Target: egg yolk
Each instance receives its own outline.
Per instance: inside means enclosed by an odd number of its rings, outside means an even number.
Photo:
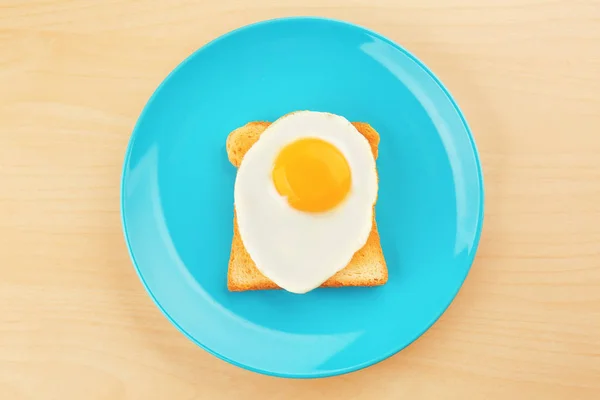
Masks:
[[[304,138],[291,143],[284,147],[276,158],[272,174],[274,185],[279,194],[286,197],[291,207],[304,212],[322,212],[332,209],[342,202],[350,191],[351,183],[351,173],[349,165],[343,154],[332,144],[323,140],[315,138]]]

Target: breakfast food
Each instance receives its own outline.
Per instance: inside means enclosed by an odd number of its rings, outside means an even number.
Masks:
[[[234,230],[228,275],[228,289],[235,291],[281,288],[296,293],[305,293],[317,287],[358,286],[376,286],[387,282],[387,269],[382,252],[374,216],[374,206],[377,198],[378,182],[375,160],[377,156],[379,136],[370,125],[363,123],[352,124],[343,117],[327,113],[303,111],[286,115],[271,124],[267,122],[254,122],[232,131],[227,140],[227,153],[232,164],[238,168],[234,193]]]

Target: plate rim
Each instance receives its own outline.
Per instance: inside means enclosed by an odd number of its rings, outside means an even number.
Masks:
[[[180,62],[166,75],[147,100],[137,119],[129,138],[123,162],[120,179],[120,214],[122,231],[129,256],[138,277],[147,293],[155,305],[173,326],[189,340],[203,350],[214,356],[235,366],[257,373],[280,378],[309,379],[330,377],[342,375],[360,370],[379,363],[398,353],[416,341],[434,325],[453,303],[465,282],[472,267],[478,250],[483,229],[485,202],[485,190],[482,167],[478,149],[471,130],[462,110],[448,89],[429,67],[406,48],[387,37],[371,29],[359,24],[339,19],[315,16],[288,16],[257,21],[231,30],[213,39],[196,49]],[[127,167],[140,124],[148,110],[162,89],[173,76],[199,53],[231,36],[256,27],[280,22],[301,20],[326,22],[360,30],[388,44],[405,55],[418,65],[426,74],[430,76],[446,96],[457,113],[464,127],[474,156],[479,188],[479,212],[473,246],[465,274],[450,301],[422,332],[412,340],[400,346],[362,363],[331,371],[308,373],[292,373],[280,372],[258,368],[241,363],[217,352],[206,346],[195,338],[179,325],[163,307],[149,287],[141,272],[131,247],[128,229],[125,219],[125,179]]]

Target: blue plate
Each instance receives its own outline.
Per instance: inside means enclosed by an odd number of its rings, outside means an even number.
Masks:
[[[198,50],[176,68],[157,89],[143,111],[134,130],[124,162],[121,195],[122,222],[130,254],[142,282],[159,308],[182,333],[206,350],[231,363],[257,372],[286,377],[325,377],[360,369],[389,357],[414,341],[438,319],[459,291],[473,261],[481,231],[483,212],[483,183],[477,152],[463,115],[442,84],[419,60],[395,43],[367,29],[339,21],[314,18],[291,18],[262,22],[228,33]],[[380,185],[376,214],[390,281],[380,288],[317,289],[303,296],[280,291],[230,293],[225,286],[232,235],[234,168],[228,161],[224,144],[230,131],[252,120],[274,120],[288,112],[305,109],[337,113],[353,121],[366,121],[376,128],[381,136],[378,166]]]

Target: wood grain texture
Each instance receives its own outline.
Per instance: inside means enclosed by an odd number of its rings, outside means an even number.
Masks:
[[[337,399],[600,399],[600,2],[593,0],[254,0],[222,0],[215,2],[184,0],[0,0],[0,399],[187,399]],[[188,54],[211,39],[240,25],[272,17],[309,14],[335,17],[366,25],[403,44],[431,67],[453,92],[468,118],[480,150],[486,182],[486,218],[480,250],[474,266],[457,299],[436,325],[412,346],[381,364],[349,375],[324,380],[292,381],[257,375],[232,366],[197,348],[174,329],[153,305],[133,272],[122,237],[118,210],[120,169],[129,135],[143,105],[164,76]]]

